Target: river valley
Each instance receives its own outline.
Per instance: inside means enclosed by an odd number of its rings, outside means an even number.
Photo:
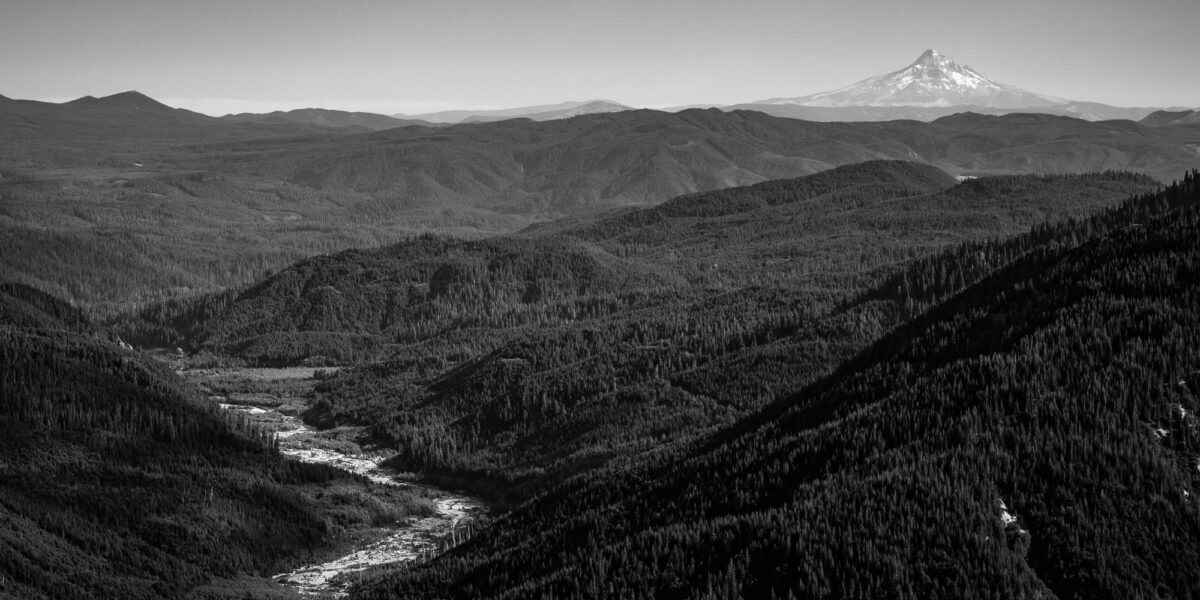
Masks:
[[[317,368],[268,369],[264,368],[187,369],[180,374],[201,386],[222,409],[239,413],[253,423],[275,433],[281,453],[300,461],[330,465],[364,476],[370,480],[372,489],[386,486],[404,488],[428,499],[432,507],[428,516],[409,516],[359,534],[350,550],[334,558],[275,575],[273,579],[307,597],[343,598],[356,576],[373,567],[399,564],[428,559],[455,543],[487,517],[489,508],[483,500],[415,482],[414,476],[379,465],[388,455],[385,450],[364,446],[362,428],[344,427],[322,431],[308,426],[299,418],[311,401]]]

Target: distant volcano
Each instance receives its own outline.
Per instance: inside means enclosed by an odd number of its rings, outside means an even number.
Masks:
[[[1053,106],[1065,104],[1067,100],[1037,94],[990,80],[969,67],[958,64],[948,57],[932,49],[926,51],[913,63],[901,70],[867,79],[841,89],[795,98],[777,98],[760,101],[754,104],[792,105],[818,107],[860,107],[864,106],[895,107],[901,106],[924,107],[974,106],[997,108],[1020,108]]]

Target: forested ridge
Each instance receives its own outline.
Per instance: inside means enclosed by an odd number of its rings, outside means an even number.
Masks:
[[[790,180],[678,198],[651,209],[588,220],[575,219],[532,229],[521,236],[466,242],[428,236],[376,251],[354,251],[303,261],[246,290],[184,303],[160,304],[117,322],[117,330],[135,345],[166,345],[233,355],[260,364],[387,359],[344,370],[321,385],[309,421],[324,426],[350,423],[368,425],[377,439],[397,452],[393,465],[468,484],[498,499],[516,503],[574,473],[669,444],[725,424],[831,369],[902,319],[892,297],[854,301],[912,260],[959,242],[1021,232],[1047,221],[1094,213],[1154,184],[1146,177],[1124,173],[998,177],[958,183],[932,166],[877,160]],[[978,273],[970,272],[948,288],[958,290]],[[1028,248],[1026,244],[1002,254],[1005,261]]]
[[[1190,495],[1199,452],[1187,428],[1195,406],[1188,391],[1163,391],[1164,411],[1141,404],[1150,378],[1189,382],[1190,372],[1163,371],[1191,360],[1191,303],[1198,176],[1160,190],[1145,176],[1119,172],[988,177],[959,182],[929,165],[876,160],[795,179],[679,197],[657,207],[566,219],[507,236],[470,241],[426,234],[388,247],[308,258],[242,288],[148,305],[95,326],[81,310],[20,284],[2,284],[0,319],[7,417],[2,498],[16,540],[0,567],[18,596],[232,597],[251,576],[278,572],[320,552],[356,523],[393,521],[399,514],[359,494],[360,479],[330,469],[298,465],[278,457],[268,436],[212,407],[165,367],[122,345],[182,347],[199,363],[354,365],[323,374],[306,421],[321,428],[361,424],[401,471],[485,495],[512,511],[471,543],[410,572],[380,572],[358,591],[366,597],[1023,597],[1125,597],[1155,581],[1161,596],[1186,597],[1194,584],[1178,573],[1194,553],[1181,532],[1198,532]],[[115,498],[137,498],[147,509],[131,517]],[[60,556],[72,557],[70,575],[47,575]],[[1151,511],[1165,511],[1159,526],[1138,528]],[[1159,546],[1180,548],[1181,558],[1158,559]],[[1160,356],[1149,338],[1168,341]]]
[[[272,437],[205,399],[161,363],[114,343],[112,335],[86,321],[80,311],[46,294],[17,284],[0,285],[0,598],[112,598],[241,597],[221,582],[250,575],[269,576],[327,549],[340,532],[359,523],[394,520],[402,515],[365,495],[365,480],[326,466],[296,463],[277,454]]]
[[[1194,497],[1200,483],[1199,397],[1200,370],[1200,174],[1192,173],[1181,183],[1093,218],[1055,226],[1062,237],[1034,247],[879,339],[836,370],[728,428],[688,445],[578,477],[515,510],[472,541],[419,569],[382,573],[358,590],[358,597],[754,598],[1073,598],[1198,597],[1200,588],[1193,566],[1200,555],[1200,515]],[[953,266],[957,253],[948,251],[940,264]]]
[[[358,127],[326,127],[324,119],[218,119],[166,106],[135,92],[58,104],[0,99],[0,278],[30,284],[108,315],[153,302],[245,286],[304,257],[347,249],[384,246],[428,232],[459,237],[481,237],[516,231],[530,223],[563,217],[589,217],[612,208],[653,206],[677,196],[813,174],[841,166],[879,159],[917,161],[957,175],[1062,174],[1117,170],[1140,172],[1165,182],[1200,163],[1189,126],[1151,127],[1127,121],[1094,122],[1047,115],[957,115],[933,122],[816,123],[744,110],[626,111],[541,122],[518,120],[437,127],[411,126],[368,132]]]

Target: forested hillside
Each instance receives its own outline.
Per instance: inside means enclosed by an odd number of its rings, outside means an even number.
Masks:
[[[635,110],[540,122],[518,120],[437,128],[410,127],[324,140],[256,141],[198,147],[181,159],[199,168],[281,179],[325,189],[343,187],[442,204],[460,202],[505,211],[577,214],[585,208],[654,204],[684,193],[712,190],[810,174],[842,165],[876,159],[911,160],[932,164],[955,175],[1078,173],[1116,169],[1140,172],[1168,180],[1198,162],[1182,130],[1149,127],[1128,121],[1091,122],[1065,117],[1035,114],[992,116],[964,112],[929,123],[902,120],[871,123],[820,123],[769,116],[758,112],[690,109],[675,113]]]
[[[1186,126],[1152,127],[1126,121],[1091,122],[1047,115],[954,115],[934,122],[816,123],[746,111],[688,110],[677,113],[635,110],[540,122],[521,120],[437,127],[413,125],[361,134],[354,128],[322,126],[326,115],[300,112],[283,119],[218,119],[170,108],[134,92],[61,104],[0,99],[0,267],[0,278],[27,283],[108,314],[157,301],[245,286],[301,258],[348,249],[387,245],[428,232],[472,238],[512,232],[535,222],[633,206],[650,207],[677,196],[812,174],[842,165],[881,159],[917,161],[956,175],[1059,174],[1119,170],[1143,173],[1164,181],[1200,164],[1195,135]],[[346,112],[330,123],[357,118]]]
[[[1090,220],[1060,225],[1055,242],[1036,246],[978,282],[884,336],[830,374],[684,450],[666,451],[574,480],[516,510],[480,537],[422,568],[383,574],[360,589],[359,597],[755,598],[1069,598],[1196,597],[1200,590],[1192,565],[1200,558],[1200,514],[1193,496],[1200,487],[1197,389],[1200,379],[1200,173],[1192,173],[1183,183]],[[937,264],[949,268],[958,261],[951,251]]]
[[[186,304],[162,305],[120,323],[121,334],[136,344],[163,344],[237,355],[260,364],[387,359],[343,371],[319,386],[312,424],[367,424],[377,439],[396,451],[395,467],[468,482],[476,490],[516,502],[573,474],[719,427],[826,372],[902,320],[905,301],[889,286],[882,297],[864,297],[912,260],[960,242],[1026,231],[1035,224],[1098,211],[1152,185],[1147,178],[1123,173],[988,178],[959,183],[932,167],[902,162],[870,162],[802,178],[679,198],[659,207],[592,220],[576,219],[530,230],[521,236],[468,243],[427,238],[376,251],[347,253],[304,261],[246,291]],[[1032,242],[996,255],[990,270],[1026,250]],[[953,275],[949,290],[960,289],[980,273]]]
[[[1132,3],[1061,0],[1073,9],[1028,11],[992,3],[862,2],[591,2],[0,0],[0,384],[0,600],[1200,600],[1200,116],[1194,28],[1198,0]],[[923,51],[904,68],[813,91],[874,61]],[[733,89],[762,100],[715,105]],[[1053,96],[1023,88],[1054,80]],[[952,50],[980,71],[929,46]]]
[[[399,506],[387,507],[365,493],[365,480],[328,467],[300,464],[279,456],[270,437],[200,397],[162,364],[118,346],[67,304],[23,285],[0,284],[0,598],[177,598],[202,593],[208,598],[241,597],[226,587],[228,579],[272,575],[330,548],[341,532],[362,523],[389,522],[404,515]],[[273,587],[278,596],[288,596],[287,589]]]
[[[894,161],[874,161],[834,169],[811,176],[676,198],[658,207],[603,217],[569,219],[531,228],[519,235],[469,242],[427,236],[378,250],[346,252],[303,261],[243,291],[154,305],[121,322],[120,330],[138,345],[176,345],[237,355],[254,363],[285,364],[312,358],[343,362],[390,355],[401,346],[471,328],[487,339],[491,330],[512,330],[534,325],[571,323],[638,307],[647,296],[659,303],[721,295],[745,288],[806,286],[808,292],[844,293],[875,276],[872,270],[919,257],[950,243],[1021,232],[1036,224],[1095,212],[1156,184],[1147,177],[1115,172],[1077,176],[1017,176],[972,180],[956,185],[954,179],[930,166]]]
[[[236,295],[212,296],[195,301],[152,306],[120,329],[144,345],[168,344],[177,339],[189,347],[242,357],[255,364],[280,365],[308,361],[354,362],[388,355],[398,347],[444,336],[468,338],[470,329],[486,337],[489,330],[503,330],[611,313],[646,301],[647,290],[662,291],[682,288],[686,281],[666,270],[625,261],[590,246],[568,239],[497,238],[475,241],[427,236],[379,250],[346,252],[304,260]],[[206,321],[196,309],[206,304],[214,307]],[[175,327],[186,322],[196,330],[189,336]]]

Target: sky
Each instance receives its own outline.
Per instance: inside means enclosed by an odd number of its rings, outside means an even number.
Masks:
[[[723,0],[0,0],[0,94],[8,97],[57,101],[136,90],[166,103],[215,115],[309,107],[411,114],[461,108],[498,108],[601,98],[650,109],[695,104],[729,104],[827,91],[904,67],[932,47],[992,79],[1046,95],[1125,106],[1200,106],[1200,0]]]

